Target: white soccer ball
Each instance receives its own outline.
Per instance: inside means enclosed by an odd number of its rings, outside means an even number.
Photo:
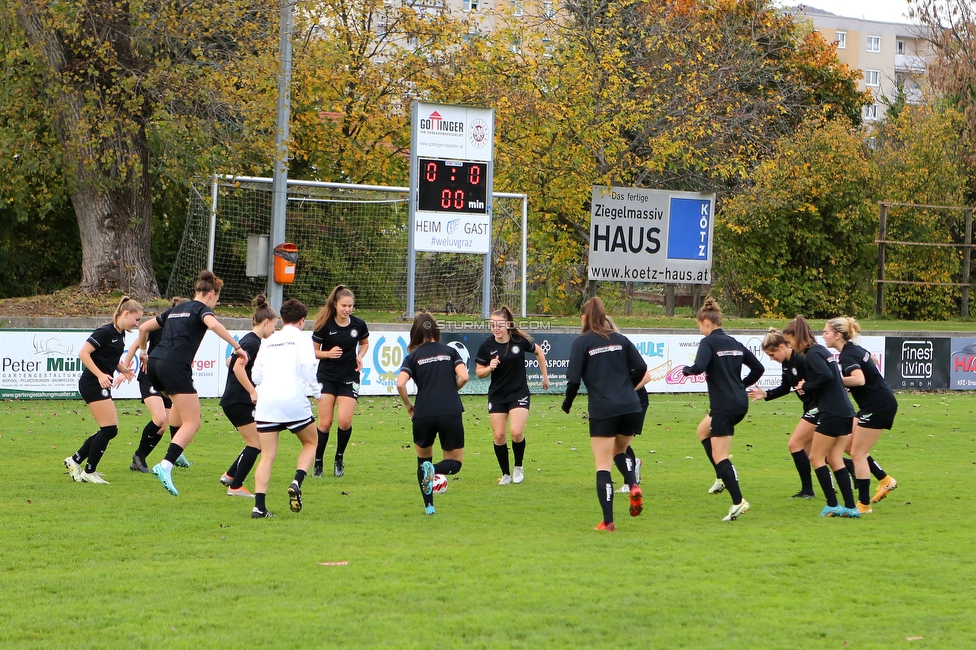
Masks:
[[[466,369],[468,366],[470,357],[470,353],[464,345],[464,344],[459,341],[452,341],[447,343],[448,346],[455,348],[458,352],[462,361],[464,362]]]
[[[448,481],[446,476],[441,474],[435,474],[433,481],[433,494],[442,494],[446,492],[448,488]]]

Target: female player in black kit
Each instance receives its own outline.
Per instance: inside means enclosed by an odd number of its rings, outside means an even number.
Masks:
[[[627,448],[623,456],[615,455],[614,462],[623,477],[628,476],[628,471],[633,471],[635,483],[641,485],[641,474],[642,462],[636,455],[631,444]],[[641,434],[649,403],[647,390],[642,388],[651,378],[648,369],[644,377],[632,375],[632,380],[635,386],[641,383],[642,389],[636,389],[637,396],[641,407],[641,427],[635,436]],[[606,318],[607,324],[614,332],[621,333],[612,319],[608,314]],[[630,492],[630,485],[624,482],[616,492],[626,494]]]
[[[596,490],[604,517],[595,530],[614,531],[612,469],[614,458],[623,455],[636,434],[640,432],[643,418],[637,392],[644,386],[644,380],[634,384],[632,376],[646,377],[646,364],[631,341],[621,334],[613,331],[607,322],[605,307],[600,297],[593,297],[584,305],[581,316],[581,335],[573,341],[567,373],[567,391],[561,409],[568,414],[582,382],[586,384],[588,395],[589,434],[596,471]],[[631,469],[625,473],[624,481],[630,486],[630,515],[637,517],[643,510],[642,492]]]
[[[200,403],[192,378],[192,361],[208,329],[213,331],[247,361],[246,354],[211,311],[218,301],[223,282],[211,272],[204,270],[199,274],[193,299],[166,311],[140,327],[139,347],[144,348],[149,334],[156,329],[163,329],[161,340],[149,353],[149,375],[154,387],[172,400],[174,413],[182,423],[171,443],[163,460],[151,469],[167,491],[175,496],[179,494],[172,480],[171,469],[201,426]]]
[[[525,353],[535,353],[542,375],[542,387],[545,391],[549,386],[545,355],[530,337],[515,327],[514,318],[508,306],[503,306],[489,315],[492,334],[480,347],[476,356],[476,375],[480,378],[491,377],[488,393],[488,404],[489,418],[494,438],[494,450],[502,475],[498,483],[504,485],[523,482],[524,477],[523,463],[525,448],[524,431],[530,408],[530,394],[526,378]],[[514,471],[510,468],[506,435],[506,425],[510,428],[514,458]]]
[[[318,402],[318,440],[312,477],[321,477],[323,473],[323,457],[328,442],[333,416],[337,412],[337,443],[333,473],[335,477],[342,477],[344,473],[344,454],[352,432],[352,421],[358,398],[360,374],[369,343],[369,334],[365,321],[351,314],[354,306],[354,293],[343,285],[337,285],[314,320],[312,338],[319,361],[318,380],[322,385],[322,395]]]
[[[860,517],[855,504],[850,474],[843,461],[847,438],[851,431],[854,412],[842,381],[840,372],[827,349],[816,343],[813,333],[806,320],[801,316],[797,316],[784,328],[783,336],[793,349],[804,354],[807,378],[797,384],[797,391],[811,396],[816,402],[818,410],[818,420],[811,445],[810,460],[827,502],[820,516],[829,517]],[[832,470],[845,503],[839,506],[830,475]]]
[[[723,521],[733,521],[750,509],[750,505],[741,495],[736,471],[729,458],[730,447],[735,425],[745,417],[748,409],[748,397],[746,388],[756,383],[764,372],[764,365],[744,346],[722,330],[722,313],[717,302],[711,297],[705,299],[697,315],[697,321],[700,332],[705,338],[700,342],[694,364],[681,369],[685,376],[706,373],[710,407],[709,415],[698,426],[699,437],[706,453],[732,499],[732,504]],[[740,374],[744,364],[750,369],[749,374],[743,379]]]
[[[782,379],[780,385],[767,392],[756,386],[751,392],[753,400],[772,400],[790,394],[799,382],[806,378],[806,368],[803,354],[792,349],[780,331],[770,327],[762,343],[763,350],[771,359],[782,364]],[[788,447],[801,482],[801,490],[789,498],[794,499],[809,499],[814,497],[809,456],[810,448],[817,421],[817,406],[811,395],[796,393],[803,407],[803,414],[797,423],[788,441]]]
[[[88,338],[78,355],[85,367],[79,380],[79,392],[88,405],[99,428],[97,432],[88,438],[77,452],[63,461],[73,481],[97,484],[109,484],[97,471],[97,466],[109,443],[118,434],[118,416],[111,394],[111,388],[118,385],[124,378],[127,382],[135,377],[127,365],[119,363],[125,348],[124,335],[138,325],[143,313],[142,305],[125,295],[117,307],[112,322],[96,329]],[[118,379],[113,379],[115,372],[121,373]],[[84,469],[80,464],[87,459]]]
[[[876,365],[869,351],[855,344],[860,332],[860,325],[852,318],[840,317],[829,320],[824,327],[823,336],[827,346],[840,352],[839,362],[844,384],[849,390],[859,408],[853,424],[853,432],[848,441],[847,449],[853,462],[855,484],[858,494],[857,507],[860,514],[869,514],[873,512],[870,504],[881,500],[897,487],[897,481],[885,473],[869,454],[872,448],[881,436],[882,430],[891,430],[898,406],[898,402]],[[872,472],[879,480],[879,486],[874,498],[870,497],[870,476]]]
[[[433,481],[435,473],[446,475],[457,474],[462,466],[464,446],[464,431],[462,417],[464,409],[458,392],[468,380],[469,376],[464,362],[455,348],[441,343],[439,326],[430,314],[418,312],[411,327],[408,354],[399,372],[397,383],[397,390],[412,422],[413,438],[417,455],[417,475],[427,515],[435,514],[433,498]],[[433,443],[438,436],[445,458],[436,465],[432,463]],[[411,403],[407,390],[407,384],[412,379],[417,387],[415,403]]]
[[[171,414],[172,403],[169,398],[161,394],[153,387],[148,375],[148,351],[159,342],[163,330],[155,330],[149,334],[147,341],[148,350],[140,350],[137,341],[129,350],[123,363],[130,368],[133,357],[139,352],[139,370],[137,376],[142,401],[152,417],[143,430],[139,446],[133,455],[130,470],[146,473],[150,471],[146,461],[148,456],[161,441],[164,430],[168,424],[172,439],[181,424]],[[190,462],[182,455],[177,459],[176,467],[190,467]],[[183,298],[174,297],[170,304],[174,307],[187,301]]]
[[[237,428],[245,442],[245,447],[221,479],[221,483],[228,486],[227,495],[249,497],[255,496],[242,485],[254,465],[261,449],[260,438],[253,414],[258,393],[251,379],[252,369],[262,341],[274,333],[278,318],[264,295],[260,294],[252,301],[255,309],[252,319],[252,331],[242,337],[238,343],[247,355],[247,362],[233,354],[228,360],[231,367],[220,404],[229,421]]]

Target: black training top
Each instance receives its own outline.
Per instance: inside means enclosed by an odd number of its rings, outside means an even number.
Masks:
[[[342,356],[337,359],[330,358],[320,359],[317,373],[317,377],[320,382],[331,382],[336,383],[359,382],[360,376],[356,368],[357,349],[360,342],[369,336],[367,325],[363,320],[350,314],[350,322],[345,326],[337,326],[334,317],[330,318],[322,328],[313,332],[312,339],[314,343],[319,344],[323,351],[331,350],[334,346],[339,346],[342,350]]]
[[[98,328],[88,337],[87,342],[92,344],[94,348],[91,358],[96,367],[101,371],[110,376],[114,376],[121,357],[125,350],[124,339],[124,333],[120,333],[113,323],[109,323]],[[82,374],[83,379],[86,374],[93,379],[95,375],[86,366]]]
[[[203,319],[208,315],[213,315],[212,309],[203,303],[195,300],[191,300],[171,308],[155,318],[162,327],[162,336],[160,341],[149,353],[149,358],[164,360],[173,363],[190,365],[208,329]]]
[[[710,402],[710,412],[715,414],[734,415],[746,413],[748,409],[748,396],[744,388],[755,384],[764,372],[764,366],[744,345],[724,332],[722,328],[717,328],[701,340],[693,365],[682,368],[683,375],[696,375],[705,372]],[[743,363],[751,370],[743,380],[741,374]]]
[[[779,386],[766,392],[766,402],[789,394],[801,380],[806,380],[806,365],[803,353],[794,350],[789,358],[782,363],[782,380]],[[803,395],[796,393],[806,412],[816,407],[816,400],[805,391]]]
[[[498,358],[501,363],[491,372],[488,393],[489,400],[501,403],[510,402],[527,396],[529,392],[526,376],[525,354],[534,352],[536,348],[534,343],[518,336],[512,336],[508,342],[500,343],[491,335],[480,347],[475,358],[476,363],[483,366],[488,366],[493,358]]]
[[[222,407],[238,404],[252,405],[250,395],[240,382],[233,369],[236,364],[236,352],[235,358],[230,367],[225,387],[220,403]],[[261,338],[252,331],[241,338],[238,343],[248,356],[248,360],[245,366],[245,373],[250,381],[255,359],[261,347]]]
[[[407,356],[400,371],[408,374],[416,384],[418,392],[414,401],[414,418],[461,415],[464,410],[457,388],[456,367],[464,364],[456,348],[440,343],[428,342],[418,347]]]
[[[818,408],[821,415],[853,418],[854,411],[842,381],[840,371],[831,354],[823,345],[815,344],[805,352],[805,358],[807,379],[803,387],[804,392],[810,394],[816,402]]]
[[[854,370],[861,369],[866,382],[863,386],[849,387],[850,393],[861,410],[869,412],[878,412],[897,408],[897,400],[873,360],[870,352],[848,340],[839,355],[839,363],[843,376],[850,376]]]
[[[582,380],[588,390],[588,414],[591,419],[605,419],[620,415],[642,411],[632,376],[642,377],[647,369],[646,364],[631,341],[619,333],[611,332],[604,338],[589,330],[575,339],[572,344],[567,375],[567,399],[570,406]]]

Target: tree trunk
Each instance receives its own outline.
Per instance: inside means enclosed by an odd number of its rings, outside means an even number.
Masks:
[[[159,294],[150,254],[152,210],[151,185],[149,173],[149,149],[145,127],[149,98],[127,97],[120,103],[112,70],[93,75],[76,73],[92,63],[71,50],[70,39],[53,27],[50,18],[35,0],[22,0],[17,9],[17,15],[28,40],[42,51],[57,92],[58,105],[54,111],[54,124],[63,149],[71,197],[80,229],[83,260],[80,290],[87,293],[120,290],[139,300],[157,299]],[[139,63],[132,54],[124,25],[115,23],[115,40],[110,42],[117,57],[135,67]],[[98,117],[92,118],[91,101],[103,110]],[[126,109],[130,104],[139,107],[135,113]]]

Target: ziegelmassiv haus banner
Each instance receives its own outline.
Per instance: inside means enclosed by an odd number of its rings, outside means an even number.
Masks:
[[[636,282],[703,284],[711,284],[712,243],[715,195],[632,188],[594,186],[592,190],[588,276],[589,280]]]

